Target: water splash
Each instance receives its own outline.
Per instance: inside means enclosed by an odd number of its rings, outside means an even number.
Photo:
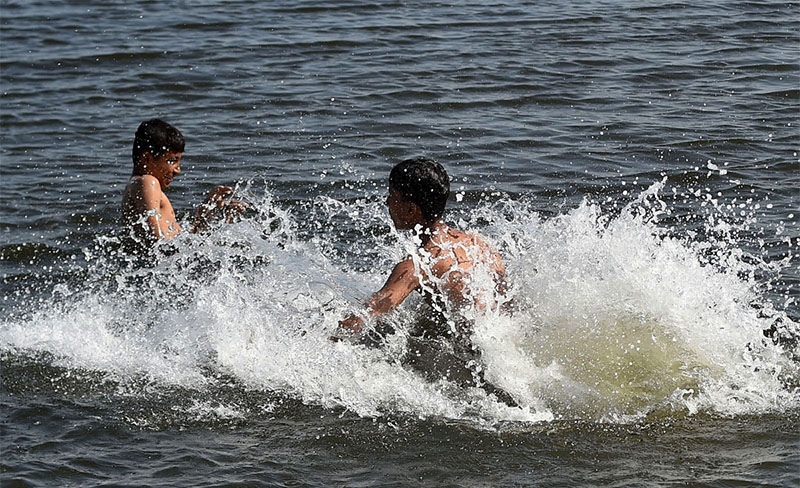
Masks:
[[[590,202],[550,220],[531,219],[529,213],[512,207],[511,220],[503,219],[491,227],[508,249],[510,274],[516,278],[517,299],[524,302],[514,320],[485,322],[480,339],[481,347],[497,350],[487,358],[492,379],[525,402],[543,402],[561,416],[612,420],[633,418],[653,412],[700,409],[727,414],[781,410],[797,403],[798,364],[789,358],[797,351],[797,342],[784,347],[765,338],[764,332],[777,321],[786,324],[796,338],[798,326],[764,300],[753,277],[753,261],[730,242],[699,242],[671,235],[657,224],[659,216],[669,209],[657,196],[664,183],[653,185],[613,218]],[[710,246],[716,250],[714,266],[705,257]]]
[[[405,334],[417,317],[415,297],[387,320],[398,333],[386,336],[380,348],[328,340],[339,320],[378,287],[393,263],[403,256],[408,239],[395,233],[376,197],[344,202],[322,196],[288,210],[274,202],[269,191],[239,190],[254,205],[255,215],[205,236],[185,235],[173,242],[179,252],[161,257],[156,264],[138,263],[107,250],[114,239],[100,238],[97,250],[87,248],[88,278],[82,283],[58,286],[43,308],[7,315],[0,324],[0,345],[4,355],[44,353],[59,367],[94,370],[121,384],[146,379],[150,386],[209,389],[222,374],[249,389],[272,392],[328,408],[343,408],[367,417],[399,412],[415,416],[467,419],[481,423],[548,420],[553,418],[625,421],[649,415],[679,415],[701,411],[725,415],[785,410],[799,405],[797,345],[769,340],[762,332],[777,323],[795,337],[799,326],[767,301],[753,268],[776,265],[748,255],[731,240],[692,240],[661,227],[658,220],[671,210],[658,196],[664,184],[659,182],[617,213],[590,201],[547,220],[537,215],[524,200],[504,199],[477,207],[458,222],[492,239],[503,252],[512,286],[513,315],[487,309],[475,316],[474,342],[481,349],[486,378],[514,398],[513,407],[479,388],[463,388],[444,380],[430,381],[404,366]],[[212,402],[210,417],[239,417],[238,408]]]

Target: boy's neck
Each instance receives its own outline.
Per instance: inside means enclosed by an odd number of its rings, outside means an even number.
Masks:
[[[133,167],[132,176],[139,176],[152,175],[152,164],[154,159],[150,153],[146,152],[133,162]]]
[[[435,236],[447,232],[448,227],[441,217],[430,224],[423,224],[422,228],[419,234],[421,241],[423,246],[427,245]]]
[[[133,167],[132,176],[140,176],[151,175],[152,173],[146,166],[138,165]]]

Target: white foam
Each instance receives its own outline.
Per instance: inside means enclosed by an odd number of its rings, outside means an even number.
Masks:
[[[328,340],[340,320],[381,284],[393,263],[403,254],[404,243],[397,234],[368,230],[391,227],[382,207],[367,199],[348,204],[324,197],[308,203],[302,226],[266,192],[255,199],[259,217],[221,228],[207,239],[189,235],[178,238],[179,253],[163,259],[156,270],[130,270],[115,279],[98,266],[87,288],[53,297],[49,307],[31,312],[25,320],[0,322],[0,346],[5,351],[49,352],[60,365],[103,371],[120,381],[146,376],[157,384],[202,388],[210,372],[230,374],[249,388],[280,392],[324,407],[343,407],[366,417],[392,412],[486,422],[535,421],[564,418],[624,421],[652,413],[706,411],[724,415],[781,410],[800,404],[799,394],[787,386],[786,377],[798,378],[797,365],[761,334],[771,320],[750,304],[768,307],[744,255],[733,242],[711,243],[669,236],[657,223],[659,214],[670,211],[658,198],[658,184],[616,216],[589,202],[546,220],[529,211],[524,202],[507,200],[478,208],[466,223],[496,242],[504,254],[517,310],[511,318],[491,309],[476,315],[475,343],[482,349],[487,379],[513,396],[520,406],[511,408],[480,389],[460,389],[445,381],[429,382],[401,365],[404,326],[413,320],[412,305],[405,306],[391,318],[401,333],[379,349]],[[358,233],[346,242],[325,236],[339,231],[329,221]],[[711,245],[725,255],[713,266],[701,258]],[[204,414],[235,418],[238,412],[203,407]],[[361,271],[346,263],[359,256],[370,269]],[[783,313],[785,326],[798,329]],[[114,282],[108,295],[98,294]]]

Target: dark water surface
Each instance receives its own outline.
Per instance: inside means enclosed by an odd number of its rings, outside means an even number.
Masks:
[[[362,2],[67,2],[2,0],[0,15],[0,233],[1,476],[3,486],[598,486],[797,486],[800,482],[800,309],[800,156],[800,3],[796,2]],[[426,380],[402,366],[402,333],[377,350],[326,341],[336,322],[380,284],[404,249],[382,205],[391,164],[421,154],[440,160],[452,177],[449,221],[479,231],[497,244],[507,263],[521,312],[513,318],[492,317],[476,326],[488,377],[514,398],[513,407],[480,390]],[[154,116],[170,121],[187,137],[182,173],[167,194],[178,212],[186,217],[214,184],[231,184],[254,207],[248,218],[204,238],[183,235],[174,254],[149,267],[133,263],[119,251],[119,203],[131,169],[130,146],[138,123]],[[400,332],[418,315],[415,299],[391,320]]]

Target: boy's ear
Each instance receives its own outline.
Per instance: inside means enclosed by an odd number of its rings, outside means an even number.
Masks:
[[[409,214],[414,217],[414,220],[418,220],[423,219],[423,216],[421,208],[419,205],[413,202],[410,202],[409,210]]]

